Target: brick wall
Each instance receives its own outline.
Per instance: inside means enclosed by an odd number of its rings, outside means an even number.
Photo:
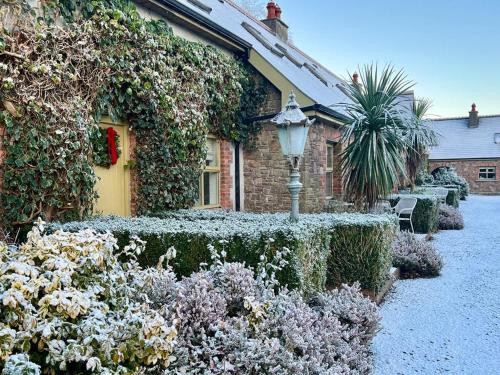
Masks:
[[[244,206],[246,211],[261,212],[271,212],[288,211],[290,207],[290,198],[287,186],[290,169],[288,162],[282,154],[275,125],[268,124],[264,126],[263,130],[259,136],[254,150],[244,150]],[[327,141],[337,141],[340,135],[337,129],[321,123],[316,123],[310,130],[301,166],[301,180],[303,187],[300,196],[300,206],[301,212],[319,212],[324,210],[326,202],[326,155]],[[338,156],[334,161],[334,173],[335,179],[334,192],[341,195],[340,166]],[[341,152],[337,146],[335,152]]]
[[[493,160],[465,160],[429,161],[429,173],[440,167],[446,166],[447,167],[452,167],[456,169],[458,174],[464,177],[470,183],[471,192],[481,194],[500,194],[500,159]],[[479,169],[482,167],[496,167],[497,178],[496,181],[479,181]]]
[[[233,147],[231,142],[225,141],[220,141],[220,156],[221,162],[220,185],[220,204],[223,208],[228,209],[234,209],[234,156]]]

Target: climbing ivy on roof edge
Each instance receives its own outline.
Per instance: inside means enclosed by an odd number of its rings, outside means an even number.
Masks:
[[[244,64],[212,47],[175,37],[165,22],[142,19],[133,5],[124,0],[84,1],[65,0],[46,2],[41,16],[27,11],[26,2],[19,0],[0,0],[0,101],[3,107],[0,113],[0,121],[5,127],[4,147],[6,154],[1,170],[3,178],[0,205],[3,224],[21,224],[31,222],[39,215],[49,220],[77,219],[90,215],[96,198],[94,191],[96,179],[93,169],[94,157],[91,135],[97,128],[103,113],[128,123],[136,137],[135,161],[137,178],[136,206],[138,214],[188,207],[195,202],[201,165],[205,157],[205,139],[209,132],[226,139],[249,144],[259,129],[244,123],[242,116],[257,111],[265,99],[261,85],[257,85]],[[242,97],[261,98],[257,100],[241,100]]]

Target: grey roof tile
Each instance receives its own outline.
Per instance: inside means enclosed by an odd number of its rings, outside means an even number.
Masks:
[[[468,117],[430,120],[431,127],[438,133],[439,146],[430,149],[429,160],[465,159],[500,158],[500,144],[495,143],[495,134],[500,133],[500,115],[494,115],[490,116],[480,116],[479,125],[477,128],[468,128]]]

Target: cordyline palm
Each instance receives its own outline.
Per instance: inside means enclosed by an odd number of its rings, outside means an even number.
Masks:
[[[405,132],[405,137],[407,145],[405,152],[406,163],[407,167],[408,176],[413,188],[418,171],[421,167],[423,162],[425,152],[429,147],[437,145],[437,138],[436,134],[425,121],[424,118],[428,111],[432,107],[432,103],[429,99],[421,98],[414,101],[412,107],[413,120]]]
[[[393,67],[387,66],[379,72],[378,66],[368,65],[361,70],[359,83],[353,79],[345,88],[353,103],[346,103],[345,106],[349,120],[343,135],[343,142],[347,145],[341,156],[342,169],[346,194],[355,202],[358,207],[364,204],[370,209],[374,207],[379,197],[383,197],[390,193],[399,180],[399,176],[405,173],[405,165],[404,152],[406,145],[403,135],[412,117],[405,105],[403,96],[413,85],[412,81],[408,81],[403,71],[395,71]]]

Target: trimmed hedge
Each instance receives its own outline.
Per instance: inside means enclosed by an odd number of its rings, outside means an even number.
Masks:
[[[328,262],[328,273],[327,280],[329,285],[337,286],[343,283],[352,283],[358,280],[364,288],[378,292],[387,279],[389,270],[392,264],[391,246],[396,234],[397,222],[395,216],[385,216],[370,215],[369,219],[360,223],[357,219],[350,222],[345,219],[341,225],[336,225],[331,228],[331,252]]]
[[[438,227],[438,222],[439,204],[438,199],[436,196],[428,194],[401,194],[399,195],[392,195],[389,199],[391,206],[395,206],[399,200],[404,197],[412,197],[417,198],[417,204],[414,210],[412,218],[412,222],[415,232],[420,233],[429,233],[437,231]],[[407,223],[401,222],[402,230],[404,226],[410,226]]]
[[[288,265],[276,275],[279,281],[290,288],[296,288],[306,295],[323,290],[327,282],[335,285],[360,281],[363,288],[377,290],[385,281],[391,262],[391,244],[395,231],[394,215],[330,214],[301,215],[301,220],[295,224],[290,223],[288,214],[257,214],[228,212],[222,211],[183,210],[163,213],[154,217],[127,218],[113,217],[103,217],[84,222],[77,222],[51,226],[52,230],[60,228],[71,231],[94,227],[99,232],[110,231],[118,238],[120,248],[127,245],[133,235],[147,241],[146,251],[138,258],[142,266],[154,266],[170,247],[174,246],[178,253],[173,264],[174,271],[180,276],[187,276],[199,269],[200,264],[211,262],[209,246],[214,246],[217,250],[226,252],[228,261],[244,262],[250,266],[255,267],[263,255],[269,257],[284,247],[291,250],[287,257]]]
[[[446,204],[453,207],[458,208],[461,199],[460,186],[456,185],[428,185],[421,187],[423,188],[422,193],[427,194],[431,194],[432,196],[432,189],[438,187],[443,188],[447,188],[448,192],[446,199]]]

